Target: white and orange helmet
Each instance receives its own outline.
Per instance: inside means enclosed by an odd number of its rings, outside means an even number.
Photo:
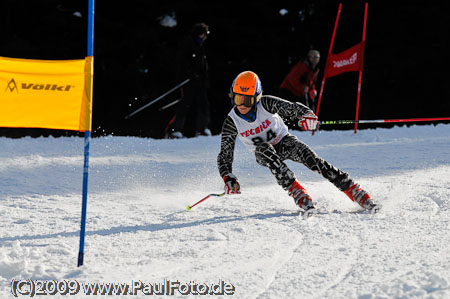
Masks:
[[[247,107],[251,107],[255,105],[260,99],[262,95],[262,88],[260,80],[258,76],[254,72],[250,71],[244,71],[237,76],[234,80],[230,89],[230,93],[232,104],[238,106],[243,105]]]

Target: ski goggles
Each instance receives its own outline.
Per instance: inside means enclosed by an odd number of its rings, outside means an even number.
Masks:
[[[253,106],[256,102],[257,101],[257,97],[256,96],[244,95],[238,94],[234,94],[233,97],[233,103],[237,106],[239,106],[244,105],[244,106],[249,108]]]

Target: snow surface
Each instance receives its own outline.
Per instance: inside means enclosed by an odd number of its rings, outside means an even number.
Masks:
[[[358,213],[359,207],[321,176],[294,162],[287,163],[307,188],[317,206],[329,212],[306,220],[300,218],[292,199],[276,183],[269,170],[257,164],[252,153],[237,142],[234,171],[241,183],[242,195],[209,198],[188,212],[186,208],[210,193],[222,193],[223,184],[216,167],[216,158],[220,144],[220,136],[173,140],[159,140],[129,137],[108,137],[94,138],[91,143],[87,229],[84,267],[77,268],[79,237],[83,159],[83,138],[42,138],[0,139],[0,298],[13,298],[10,285],[12,279],[63,279],[84,282],[129,282],[138,280],[161,284],[165,279],[182,282],[216,283],[221,280],[234,285],[236,298],[450,298],[450,125],[434,125],[358,131],[356,135],[349,131],[322,131],[312,137],[309,133],[293,132],[334,165],[348,172],[362,184],[384,208],[380,214],[373,215]],[[112,296],[135,299],[149,296]],[[76,297],[84,297],[81,292]]]

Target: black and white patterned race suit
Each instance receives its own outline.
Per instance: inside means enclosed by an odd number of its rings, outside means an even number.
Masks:
[[[242,131],[237,128],[241,127],[240,120],[236,120],[237,110],[230,112],[223,124],[222,131],[221,149],[217,159],[219,172],[222,177],[232,172],[232,167],[235,143],[237,137],[243,140],[244,144],[249,143],[248,140],[254,140],[253,148],[251,148],[255,153],[257,163],[261,165],[269,168],[279,184],[283,189],[287,190],[295,180],[295,175],[283,161],[289,159],[293,161],[301,163],[313,171],[317,172],[332,183],[339,189],[343,191],[353,184],[353,181],[346,172],[340,170],[321,158],[307,145],[301,141],[295,136],[285,132],[281,138],[274,133],[270,134],[270,128],[260,134],[255,139],[254,134],[247,133],[250,130]],[[305,114],[312,111],[309,108],[299,103],[293,103],[271,96],[263,96],[258,104],[256,108],[260,109],[262,105],[264,111],[282,116],[286,118],[299,119]],[[257,113],[257,116],[265,114]]]

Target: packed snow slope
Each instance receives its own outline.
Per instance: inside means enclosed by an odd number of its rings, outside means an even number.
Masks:
[[[0,298],[13,298],[10,281],[23,279],[110,283],[129,283],[137,281],[156,284],[168,280],[187,285],[223,283],[234,287],[234,298],[450,298],[450,125],[442,124],[358,131],[323,131],[313,136],[309,133],[293,132],[325,159],[337,167],[350,173],[384,208],[379,214],[373,215],[358,212],[360,208],[320,175],[310,171],[300,164],[288,161],[289,166],[308,190],[318,207],[327,212],[302,221],[292,200],[277,184],[269,170],[257,164],[252,153],[237,142],[233,172],[240,180],[242,195],[212,197],[187,212],[187,208],[210,193],[221,193],[224,185],[215,165],[220,145],[220,136],[173,140],[158,140],[129,137],[108,137],[94,138],[91,143],[85,255],[84,266],[77,268],[81,206],[83,159],[83,139],[77,137],[65,138],[44,138],[0,139]],[[117,294],[115,298],[148,298],[139,292],[134,296]],[[179,293],[168,297],[199,298],[199,295],[186,296]],[[75,297],[86,297],[81,289]]]

